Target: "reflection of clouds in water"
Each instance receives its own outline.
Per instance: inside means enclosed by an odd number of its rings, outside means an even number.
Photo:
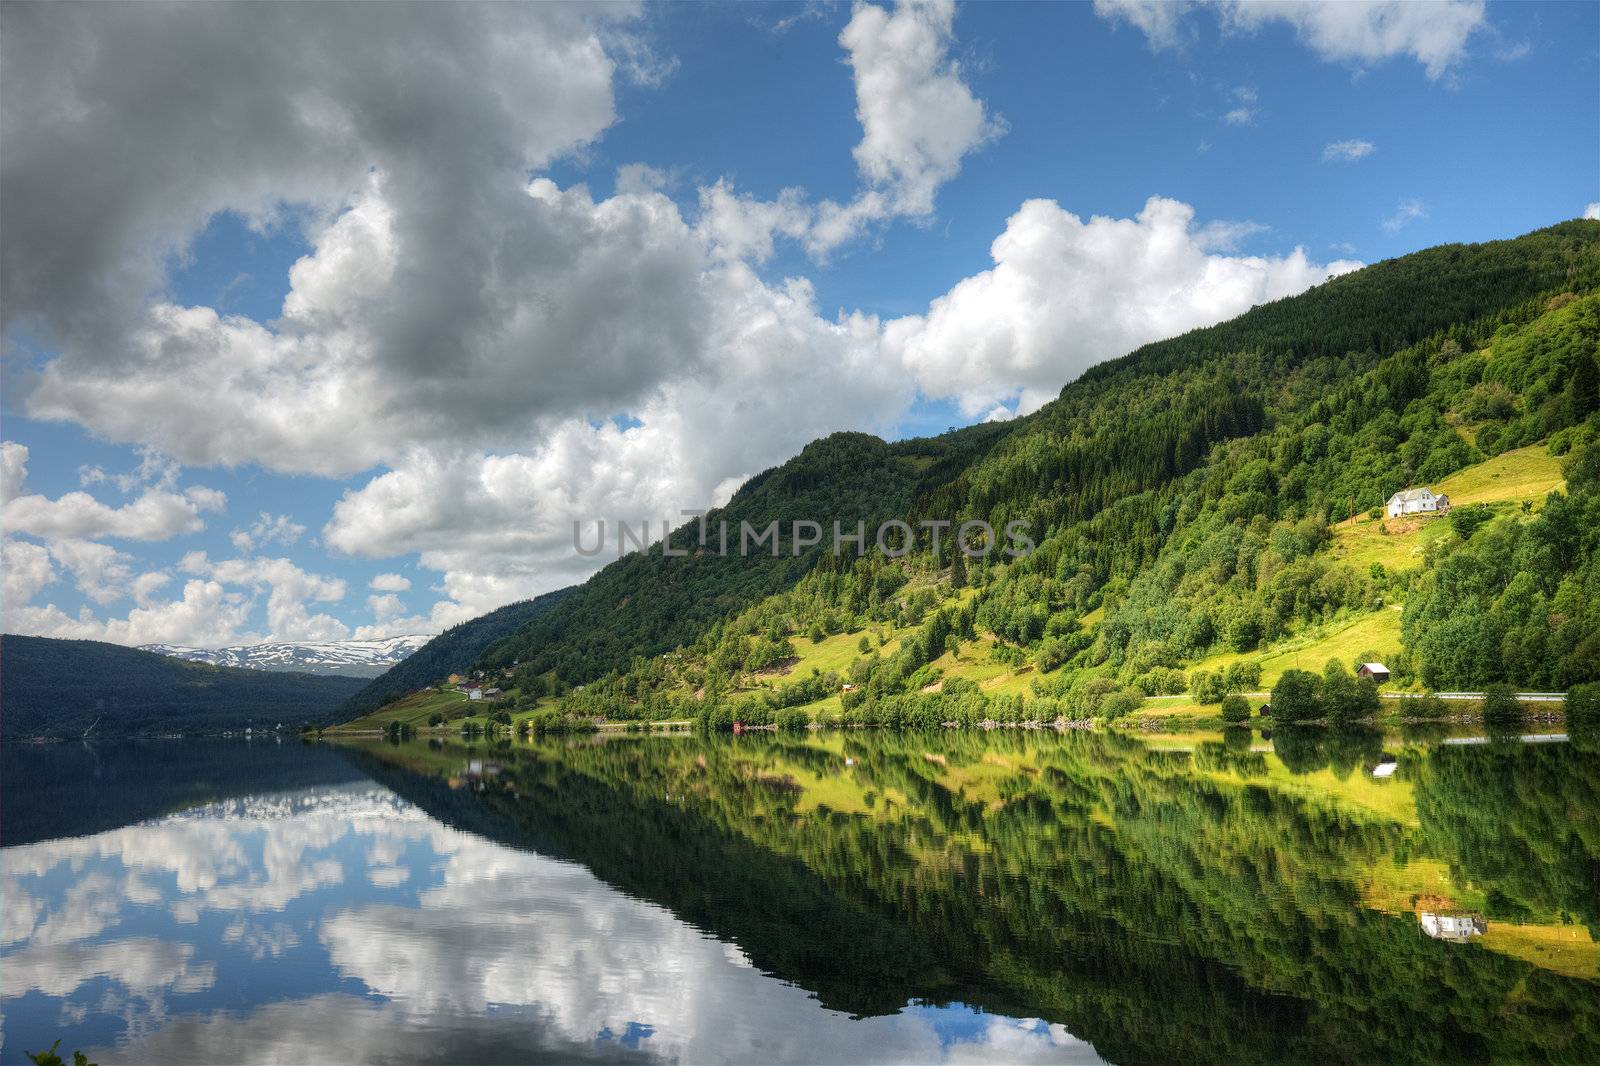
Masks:
[[[145,937],[106,942],[65,945],[45,944],[31,945],[6,956],[4,968],[0,972],[0,995],[13,999],[35,989],[49,996],[66,996],[94,977],[106,977],[118,983],[131,994],[147,997],[166,989],[181,993],[201,991],[212,986],[216,969],[212,962],[195,963],[193,946]]]
[[[139,1042],[117,1049],[118,1056],[132,1061],[186,1064],[283,1062],[287,1063],[447,1062],[465,1063],[610,1062],[645,1059],[645,1054],[591,1039],[575,1043],[562,1042],[536,1017],[492,1015],[442,1017],[423,1025],[394,1005],[351,995],[331,994],[265,1005],[245,1015],[224,1012],[174,1019]],[[89,1053],[93,1062],[111,1058],[111,1053],[99,1048]]]
[[[89,1010],[125,1020],[124,1054],[146,1061],[328,1061],[624,1058],[638,1053],[699,1061],[1095,1060],[1092,1050],[1056,1026],[926,1008],[856,1022],[826,1010],[803,990],[758,973],[737,946],[710,939],[660,907],[623,896],[577,865],[514,850],[444,826],[387,791],[369,785],[235,801],[94,836],[7,849],[1,879],[6,939],[4,995],[70,996],[98,976],[116,982],[96,1003],[62,1002],[62,1025]],[[231,1010],[169,1019],[164,995],[211,990],[217,964],[196,959],[209,935],[211,950],[265,961],[326,948],[335,979],[355,979],[391,1002],[333,994],[260,1005],[240,1015],[238,990],[215,989]],[[176,940],[133,937],[109,940],[130,904],[159,906],[179,924]],[[315,899],[316,919],[260,919],[301,898]],[[415,884],[419,905],[397,902],[396,888]],[[218,913],[232,917],[220,930],[203,919]],[[423,863],[401,864],[409,851]],[[204,998],[184,1009],[209,1009]]]
[[[224,1013],[174,1019],[145,1039],[120,1050],[123,1057],[142,1062],[183,1063],[240,1062],[451,1062],[496,1063],[661,1061],[683,1053],[682,1047],[661,1045],[659,1032],[636,1041],[624,1033],[567,1035],[533,1011],[416,1017],[402,1005],[331,993],[303,1000],[269,1004],[247,1015]],[[969,1041],[941,1044],[932,1025],[903,1015],[813,1030],[800,1048],[763,1041],[754,1053],[751,1044],[718,1041],[713,1033],[688,1061],[711,1062],[773,1061],[787,1055],[805,1062],[947,1061],[1062,1062],[1098,1061],[1090,1050],[1050,1025],[995,1019]]]
[[[410,871],[403,868],[390,866],[375,866],[368,869],[368,879],[373,885],[383,887],[398,885],[410,879]]]
[[[241,945],[255,959],[279,956],[299,945],[301,939],[291,926],[285,923],[275,923],[269,927],[237,921],[230,924],[223,932],[223,942]]]
[[[96,936],[114,923],[126,902],[150,904],[167,897],[175,919],[191,924],[207,911],[253,912],[281,910],[298,897],[344,882],[343,864],[324,853],[346,837],[394,838],[383,846],[397,856],[409,840],[432,841],[443,828],[389,792],[368,786],[232,801],[101,834],[6,849],[0,884],[4,899],[4,942],[64,943]],[[74,874],[93,866],[96,872],[76,876],[64,899],[52,905],[37,898],[26,883],[64,867]]]
[[[51,982],[32,986],[51,996],[64,996],[96,977],[106,976],[138,994],[153,986],[138,960],[155,960],[149,945],[160,945],[189,959],[196,944],[144,939],[86,944],[117,929],[131,906],[165,906],[175,922],[194,926],[206,912],[253,913],[281,911],[298,897],[342,884],[343,866],[325,853],[346,837],[398,833],[405,839],[429,839],[434,822],[387,791],[369,786],[235,800],[106,833],[5,849],[0,878],[5,953],[0,958],[8,974],[37,967]],[[301,939],[288,925],[253,927],[236,921],[221,939],[258,959],[291,950]],[[172,963],[176,977],[159,985],[176,992],[194,992],[210,985]],[[123,966],[107,965],[101,957],[119,950],[132,953]],[[6,997],[27,991],[6,984]]]
[[[933,1061],[999,1057],[1007,1061],[1079,1059],[1098,1062],[1092,1050],[1057,1026],[928,1009],[849,1023],[798,988],[759,974],[737,948],[707,937],[659,906],[632,899],[603,884],[583,868],[456,833],[439,885],[422,894],[420,909],[381,904],[349,909],[325,920],[320,933],[338,969],[394,1001],[397,1011],[419,1019],[480,1014],[497,1007],[534,1007],[567,1039],[576,1042],[600,1032],[621,1033],[643,1022],[654,1030],[640,1045],[661,1056],[696,1061]],[[939,1023],[951,1013],[967,1023],[954,1037]]]

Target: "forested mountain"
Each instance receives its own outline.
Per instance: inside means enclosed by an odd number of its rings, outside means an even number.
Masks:
[[[271,730],[281,724],[286,732],[335,719],[338,706],[364,682],[356,678],[277,672],[202,664],[108,643],[9,635],[0,638],[0,725],[9,743],[27,737],[79,737],[93,726],[95,735],[242,730]]]
[[[1509,241],[1440,247],[1363,269],[1220,325],[1147,346],[1089,371],[1038,412],[1012,422],[891,445],[861,434],[836,434],[744,486],[719,518],[748,521],[926,519],[1030,522],[1039,550],[1019,561],[959,559],[947,534],[936,555],[926,532],[912,556],[664,557],[659,546],[608,566],[549,614],[488,649],[479,665],[517,668],[520,701],[563,693],[571,709],[619,717],[694,714],[722,698],[780,707],[830,704],[849,713],[948,720],[986,712],[976,686],[942,674],[956,648],[980,648],[1019,677],[1011,696],[1053,701],[1040,716],[1099,713],[1190,684],[1185,671],[1208,659],[1249,657],[1308,628],[1369,614],[1404,647],[1391,657],[1397,681],[1472,689],[1494,682],[1559,689],[1600,676],[1600,221],[1571,221]],[[1533,488],[1491,492],[1423,531],[1364,518],[1395,490],[1464,474],[1524,448],[1552,474]],[[796,651],[848,632],[852,646],[825,676],[778,678]]]
[[[505,606],[478,618],[454,626],[428,641],[408,656],[372,680],[348,700],[342,710],[353,716],[358,716],[454,673],[467,671],[490,645],[524,626],[545,616],[574,590],[567,588]]]
[[[661,546],[627,555],[605,567],[549,613],[492,647],[482,662],[497,669],[520,661],[523,677],[552,673],[565,682],[580,682],[627,665],[633,656],[656,654],[692,641],[718,621],[768,595],[793,586],[826,553],[832,528],[822,544],[794,554],[788,533],[792,520],[838,520],[845,531],[864,521],[868,529],[908,511],[918,498],[956,473],[1006,430],[1003,426],[981,425],[926,439],[890,444],[864,433],[838,433],[808,445],[795,459],[755,476],[737,491],[727,506],[706,515],[709,547],[717,548],[721,523],[728,524],[730,551],[699,550],[699,521],[687,523],[672,534],[673,550],[696,549],[687,557],[664,558]],[[746,555],[739,554],[740,523],[747,521],[759,531],[777,520],[784,540],[775,556],[765,546]],[[616,551],[616,531],[608,527],[606,551]]]

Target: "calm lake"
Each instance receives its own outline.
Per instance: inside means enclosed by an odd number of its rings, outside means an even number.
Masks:
[[[1280,732],[1274,741],[1019,732],[582,738],[470,746],[436,741],[307,747],[294,740],[134,742],[5,749],[0,990],[5,1064],[61,1041],[100,1063],[677,1060],[691,1062],[1600,1061],[1600,750],[1592,742],[1454,743],[1437,738]]]

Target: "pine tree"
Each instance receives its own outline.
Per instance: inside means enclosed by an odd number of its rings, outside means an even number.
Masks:
[[[1581,419],[1600,409],[1600,367],[1594,358],[1585,353],[1580,352],[1569,384],[1576,417]]]

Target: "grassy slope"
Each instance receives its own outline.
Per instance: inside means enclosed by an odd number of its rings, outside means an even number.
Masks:
[[[1190,665],[1189,670],[1217,670],[1247,659],[1261,663],[1263,690],[1270,688],[1286,669],[1297,668],[1319,672],[1331,657],[1349,663],[1355,656],[1370,651],[1387,656],[1399,651],[1401,612],[1393,603],[1378,611],[1350,616],[1293,635],[1266,648],[1248,653],[1220,653]],[[1542,443],[1510,451],[1450,475],[1435,486],[1461,505],[1484,503],[1503,511],[1517,507],[1526,499],[1536,509],[1550,491],[1564,489],[1559,460]],[[1392,569],[1405,568],[1429,540],[1451,535],[1447,520],[1423,519],[1409,533],[1378,534],[1379,523],[1360,518],[1353,527],[1347,522],[1335,527],[1334,557],[1350,565],[1364,568],[1377,561]],[[947,676],[970,678],[989,694],[1028,694],[1031,681],[1040,676],[1030,663],[1016,669],[994,661],[989,654],[995,642],[986,637],[964,646],[958,656],[945,654],[933,663]],[[893,654],[899,633],[885,624],[853,633],[836,634],[816,643],[805,637],[794,638],[797,660],[768,682],[804,676],[812,670],[844,672],[861,654],[857,647],[863,631],[876,648],[880,634],[886,636],[884,654]],[[1177,717],[1215,717],[1216,709],[1181,697],[1152,699],[1141,713]],[[837,696],[806,706],[814,715],[838,710]],[[1087,627],[1099,623],[1101,611],[1082,619]],[[1252,700],[1252,710],[1262,701]]]
[[[392,721],[422,729],[432,714],[440,713],[449,719],[459,718],[472,704],[464,694],[450,689],[429,689],[421,692],[413,693],[338,727],[339,730],[360,730],[385,729]]]
[[[1453,506],[1486,504],[1498,511],[1507,511],[1527,501],[1537,509],[1549,492],[1564,489],[1559,460],[1542,443],[1516,449],[1460,471],[1434,485],[1436,491],[1449,495]],[[1334,558],[1363,571],[1377,562],[1392,572],[1419,566],[1428,546],[1450,535],[1449,523],[1439,517],[1418,517],[1395,520],[1373,520],[1361,515],[1353,523],[1347,520],[1335,526]]]
[[[445,631],[355,693],[341,709],[346,717],[370,714],[387,704],[417,690],[433,684],[452,673],[465,671],[489,645],[519,628],[548,614],[573,591],[567,588],[506,606]]]
[[[1336,658],[1349,664],[1353,657],[1367,651],[1389,654],[1399,650],[1401,611],[1392,605],[1381,610],[1348,618],[1292,636],[1264,650],[1247,653],[1220,653],[1195,664],[1190,669],[1216,670],[1244,660],[1256,661],[1262,665],[1262,686],[1269,689],[1286,669],[1304,669],[1319,673],[1329,659]]]
[[[1217,670],[1249,658],[1262,664],[1262,689],[1269,689],[1287,668],[1319,670],[1332,657],[1348,663],[1357,655],[1370,650],[1386,656],[1400,650],[1400,609],[1390,604],[1380,611],[1351,616],[1293,635],[1262,650],[1246,653],[1219,653],[1189,666],[1190,670]],[[1549,491],[1561,489],[1560,462],[1541,444],[1514,450],[1453,474],[1436,486],[1462,504],[1486,503],[1499,509],[1514,509],[1525,499],[1537,508]],[[858,644],[865,634],[875,653],[890,655],[896,651],[901,632],[887,622],[814,641],[804,635],[791,638],[797,655],[793,662],[756,680],[760,687],[770,687],[818,672],[844,674],[862,656]],[[1377,561],[1392,569],[1404,568],[1429,540],[1451,535],[1447,520],[1423,519],[1408,533],[1379,534],[1379,523],[1360,518],[1354,526],[1344,522],[1335,528],[1335,557],[1352,566],[1365,567]],[[953,655],[947,652],[933,663],[947,677],[970,678],[990,695],[1026,695],[1039,674],[1030,662],[1013,668],[992,659],[993,639],[985,635]],[[435,709],[450,715],[452,703],[465,703],[465,698],[453,693],[439,701],[410,698],[350,723],[350,728],[381,729],[396,719],[421,727]],[[1214,717],[1217,709],[1178,697],[1152,699],[1141,713],[1175,717]],[[805,706],[815,716],[840,711],[837,695]],[[1082,619],[1087,628],[1099,623],[1104,613],[1099,609]],[[970,598],[975,592],[969,588],[944,603]],[[481,722],[484,711],[474,706],[472,718]],[[515,718],[527,717],[534,712],[522,710]]]

